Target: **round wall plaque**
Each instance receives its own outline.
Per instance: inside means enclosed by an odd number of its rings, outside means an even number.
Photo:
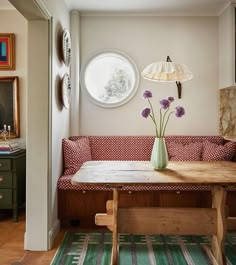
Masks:
[[[67,109],[69,108],[71,97],[71,87],[70,78],[67,72],[63,77],[62,82],[62,86],[61,90],[62,100],[63,106]]]
[[[66,66],[69,66],[70,65],[71,57],[71,42],[70,33],[68,29],[64,29],[62,35],[62,50],[63,60]]]

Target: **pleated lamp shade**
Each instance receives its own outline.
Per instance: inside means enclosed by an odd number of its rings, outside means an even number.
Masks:
[[[180,64],[172,62],[159,62],[153,63],[149,65],[143,70],[142,74],[143,78],[144,78],[151,81],[162,82],[168,82],[185,81],[189,80],[193,78],[193,75],[189,68],[184,64]]]

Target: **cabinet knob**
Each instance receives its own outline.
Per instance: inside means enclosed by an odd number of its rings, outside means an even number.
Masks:
[[[128,191],[129,194],[132,194],[132,191]]]
[[[1,193],[0,196],[0,200],[3,199],[3,195]]]
[[[176,191],[176,194],[180,195],[178,194],[182,193],[180,191]]]
[[[0,182],[4,181],[3,180],[3,177],[1,175],[0,177]]]
[[[87,192],[84,190],[81,192],[84,194]]]
[[[2,165],[2,163],[0,163],[0,168]]]

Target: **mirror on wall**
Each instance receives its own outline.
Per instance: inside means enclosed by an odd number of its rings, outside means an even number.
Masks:
[[[10,133],[11,134],[6,137],[14,138],[19,137],[20,132],[19,117],[19,81],[17,76],[10,76],[6,77],[0,77],[0,130],[4,130],[4,126]]]
[[[82,88],[86,93],[90,100],[97,105],[104,107],[116,107],[126,103],[133,97],[137,90],[139,82],[139,73],[137,67],[131,58],[122,52],[114,50],[103,50],[91,56],[85,64],[82,69],[81,74],[81,84]]]

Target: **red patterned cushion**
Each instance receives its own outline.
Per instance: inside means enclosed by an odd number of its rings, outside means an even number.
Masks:
[[[91,151],[92,160],[134,160],[139,161],[146,160],[146,161],[150,160],[154,140],[154,136],[89,136]],[[79,139],[76,135],[69,138],[75,140]]]
[[[169,159],[172,161],[200,161],[203,147],[203,144],[199,142],[192,143],[184,145],[181,143],[172,142],[170,143],[169,143],[167,148],[168,148]]]
[[[126,185],[119,189],[122,191],[210,191],[212,186],[208,185],[183,185],[179,184],[175,185],[168,185],[164,184],[156,185],[145,185],[139,184],[141,185]],[[61,190],[68,191],[72,190],[83,191],[112,191],[112,188],[108,186],[104,185],[72,185],[71,180],[73,176],[74,175],[69,175],[65,176],[61,176],[58,180],[58,189]],[[226,190],[235,191],[236,187],[230,187]]]
[[[229,142],[224,145],[218,145],[208,141],[204,141],[203,146],[203,160],[210,161],[228,161],[232,160],[236,150],[236,143],[234,142]]]
[[[64,175],[66,175],[75,174],[84,162],[87,161],[91,160],[91,151],[89,141],[90,140],[86,137],[82,137],[76,141],[72,141],[67,139],[63,139],[62,141],[63,145],[64,157],[64,170],[65,168]]]

